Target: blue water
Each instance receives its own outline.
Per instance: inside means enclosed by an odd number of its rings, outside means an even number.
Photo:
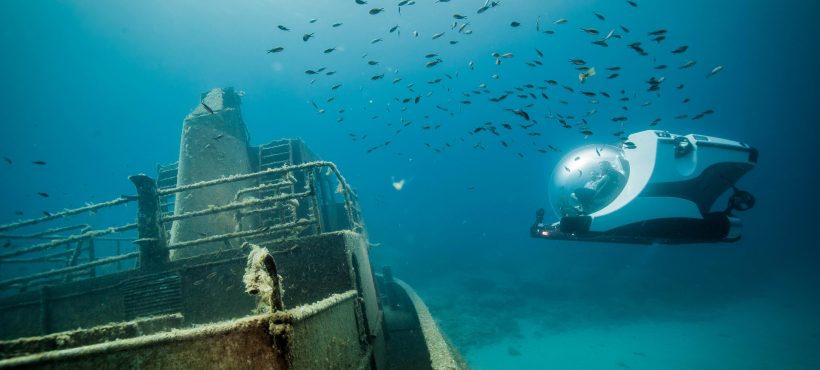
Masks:
[[[615,368],[816,369],[820,344],[818,255],[813,212],[820,206],[815,146],[819,133],[816,111],[820,80],[816,17],[820,8],[814,1],[638,1],[638,8],[621,1],[506,1],[478,15],[482,0],[419,1],[398,11],[397,1],[371,1],[365,6],[346,1],[138,1],[7,1],[0,2],[0,109],[0,154],[13,163],[0,162],[0,224],[134,192],[126,176],[142,172],[154,175],[157,164],[177,160],[181,120],[197,104],[200,92],[229,85],[245,92],[242,110],[254,145],[281,137],[302,137],[321,157],[334,161],[358,191],[372,241],[382,245],[371,250],[377,266],[391,265],[397,275],[416,287],[446,331],[474,368]],[[527,232],[535,209],[548,206],[546,182],[561,153],[537,151],[551,145],[564,151],[585,143],[615,143],[614,131],[641,132],[656,117],[663,118],[657,128],[681,134],[696,133],[744,141],[760,149],[760,164],[738,184],[757,195],[757,207],[744,214],[744,238],[736,244],[664,247],[642,247],[530,240]],[[524,122],[504,109],[528,105],[541,137],[526,136],[527,130],[499,128],[502,137],[467,133],[486,122],[518,124]],[[486,100],[518,85],[544,86],[549,78],[575,88],[573,95],[559,86],[548,86],[550,100],[510,97],[498,104]],[[584,59],[599,72],[582,86],[570,58]],[[607,91],[614,97],[591,105],[579,90]],[[646,92],[646,79],[666,76],[660,97]],[[451,29],[454,13],[468,16],[470,35]],[[545,117],[549,112],[575,116],[570,130]],[[622,36],[605,48],[591,44],[612,29]],[[593,108],[599,112],[587,119],[593,136],[579,134],[580,117]],[[692,116],[707,109],[716,111],[702,120],[672,118],[683,113]],[[646,33],[667,28],[667,39],[657,44]],[[642,57],[626,45],[639,40],[650,55]],[[442,63],[426,69],[426,53],[437,53]],[[622,66],[619,78],[607,79],[606,66]],[[337,74],[306,75],[303,71],[323,67]],[[496,66],[492,52],[515,54]],[[596,27],[602,35],[588,36],[580,27]],[[704,75],[719,64],[725,69],[708,79]],[[698,62],[691,69],[678,69],[688,58]],[[690,47],[683,55],[669,53],[682,44]],[[492,93],[473,94],[483,82]],[[407,182],[399,192],[390,184],[401,179]],[[421,96],[419,104],[394,100]],[[386,8],[381,14],[367,14],[372,7]],[[623,126],[609,119],[627,115]],[[265,53],[273,47],[284,47],[281,53]],[[621,103],[620,89],[632,99]],[[305,43],[304,33],[316,33]],[[537,59],[543,66],[525,65]]]

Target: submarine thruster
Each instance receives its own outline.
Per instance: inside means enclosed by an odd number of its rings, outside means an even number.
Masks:
[[[547,239],[602,242],[652,244],[675,244],[721,242],[734,242],[741,238],[741,220],[735,216],[734,211],[744,211],[754,207],[755,199],[751,194],[736,187],[735,183],[757,164],[758,151],[742,142],[700,135],[678,135],[663,131],[648,130],[631,134],[619,147],[587,145],[568,153],[557,165],[553,173],[549,194],[551,207],[561,221],[551,224],[544,224],[544,209],[539,209],[530,231],[532,237]],[[713,210],[714,202],[729,189],[733,191],[725,210]]]

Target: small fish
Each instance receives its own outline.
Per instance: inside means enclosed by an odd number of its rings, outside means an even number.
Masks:
[[[48,164],[44,161],[33,161],[32,163],[36,165],[45,165]]]
[[[628,141],[627,141],[623,143],[624,148],[629,149],[633,149],[637,148],[637,146],[634,142]]]
[[[363,0],[355,0],[356,3],[360,5],[364,5],[367,4],[367,1]]]
[[[561,24],[567,23],[567,20],[565,18],[561,18],[553,22],[554,25],[555,23],[556,25]]]
[[[37,194],[41,196],[41,197],[48,198],[49,196],[49,194],[44,192],[38,192]]]
[[[310,18],[309,23],[311,23],[311,24],[316,22],[318,20],[314,18],[315,19],[311,19]]]
[[[201,104],[209,113],[210,114],[214,114],[214,113],[213,109],[203,102],[201,102]]]
[[[718,73],[724,69],[725,68],[721,65],[719,65],[715,67],[708,73],[706,75],[707,78],[712,76]]]
[[[433,40],[437,39],[443,36],[444,34],[444,32],[442,32],[434,34],[431,38]]]
[[[308,34],[304,34],[302,38],[304,42],[307,42],[310,38],[314,37],[314,33],[306,33]]]
[[[371,39],[371,44],[375,44],[384,40],[381,38],[377,38],[372,40]]]
[[[453,14],[453,18],[455,19],[462,20],[460,19],[465,19],[468,17],[463,15],[462,15],[455,13],[457,14]]]
[[[343,25],[343,23],[335,23],[331,26],[335,28]]]
[[[378,63],[380,62],[373,60],[369,60],[367,63],[367,64],[372,66],[380,64]]]
[[[336,48],[334,47],[330,47],[332,48],[325,49],[324,52],[326,54],[328,54],[336,50]]]
[[[405,184],[405,180],[403,179],[397,181],[393,178],[391,176],[391,183],[395,190],[400,191],[402,190]]]
[[[604,21],[607,19],[602,15],[596,12],[593,12],[593,13],[599,20]]]
[[[521,23],[516,21],[512,21],[510,24],[510,26],[516,28],[514,27],[518,27],[522,24]]]
[[[665,35],[667,32],[667,30],[663,29],[660,29],[647,33],[652,36],[656,36]]]
[[[434,59],[434,60],[427,62],[425,65],[426,68],[430,68],[442,62],[442,60],[440,59]]]
[[[392,33],[396,31],[399,27],[399,25],[396,25],[394,26],[389,29],[389,33]]]
[[[275,47],[266,51],[268,52],[266,53],[278,53],[283,51],[285,49],[282,47]]]
[[[635,1],[629,0],[627,0],[627,3],[633,7],[637,7],[638,5]]]
[[[9,240],[5,240],[7,241],[3,244],[3,248],[7,248],[11,246],[12,244]]]
[[[384,8],[372,8],[369,12],[370,15],[375,15],[380,13],[384,11]]]
[[[371,77],[370,79],[373,80],[379,80],[383,78],[384,76],[383,72],[382,74],[378,74]]]
[[[599,33],[599,31],[597,29],[593,28],[581,28],[582,31],[590,35],[598,35]]]
[[[286,31],[290,31],[290,29],[282,25],[278,25],[277,27],[281,30]]]
[[[10,165],[14,163],[12,161],[11,159],[7,157],[3,157],[4,161],[8,164]]]
[[[224,134],[220,134],[212,138],[214,140],[218,140],[222,138],[223,136],[224,138]]]
[[[626,33],[630,33],[630,30],[626,27],[622,25],[619,25],[620,28]]]
[[[689,46],[683,45],[671,51],[671,53],[676,54],[680,54],[686,52]]]
[[[679,69],[686,69],[691,67],[695,65],[697,62],[693,60],[689,60],[679,67]]]

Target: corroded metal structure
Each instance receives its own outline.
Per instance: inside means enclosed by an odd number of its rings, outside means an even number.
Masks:
[[[278,140],[265,145],[244,147],[247,169],[191,181],[184,180],[184,163],[159,166],[157,179],[144,175],[131,176],[137,195],[48,214],[43,217],[0,226],[0,238],[14,242],[0,254],[0,368],[89,368],[112,369],[132,368],[307,369],[355,368],[364,369],[446,369],[467,367],[437,327],[423,303],[408,286],[393,278],[391,273],[373,274],[368,255],[369,243],[354,191],[333,163],[320,160],[299,140]],[[192,194],[219,194],[207,202],[179,202]],[[222,106],[211,101],[206,110],[215,115]],[[222,133],[207,131],[211,140],[223,140]],[[187,142],[191,145],[209,145],[208,140]],[[186,227],[185,238],[173,236]],[[194,151],[181,150],[181,157]],[[20,234],[26,228],[39,230]]]

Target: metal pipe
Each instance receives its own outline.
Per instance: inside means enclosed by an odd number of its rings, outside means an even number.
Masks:
[[[180,249],[188,247],[211,242],[220,241],[244,237],[255,236],[285,230],[291,228],[310,224],[315,222],[315,220],[305,220],[303,219],[290,223],[258,229],[230,233],[212,236],[168,245],[168,249]]]
[[[271,197],[267,197],[260,199],[250,199],[246,201],[230,203],[222,206],[218,206],[198,211],[193,211],[162,218],[161,222],[170,222],[195,217],[207,215],[239,209],[268,203],[300,198],[310,196],[310,192],[305,192]]]
[[[285,166],[275,168],[271,168],[257,172],[245,174],[238,174],[211,180],[202,181],[197,183],[179,186],[174,188],[162,189],[157,192],[162,196],[180,192],[193,190],[214,185],[251,179],[268,175],[275,174],[314,167],[331,166],[335,167],[332,162],[322,161],[315,161],[297,165]]]
[[[122,260],[139,257],[140,252],[132,252],[123,255],[108,257],[84,264],[58,269],[47,271],[42,273],[34,274],[22,277],[0,281],[0,289],[13,285],[43,278],[51,276],[70,273],[75,271],[84,270],[96,266],[111,263]]]
[[[109,201],[90,205],[83,207],[74,209],[70,209],[50,214],[44,217],[26,220],[4,225],[0,225],[0,231],[5,231],[40,223],[60,218],[85,212],[93,211],[99,209],[127,203],[135,200],[135,197],[127,196],[122,196],[122,197]]]
[[[137,224],[127,224],[116,227],[110,227],[106,229],[90,231],[82,234],[70,236],[64,239],[54,240],[50,242],[38,244],[27,248],[0,254],[0,260],[24,254],[48,249],[62,245],[90,238],[95,238],[98,236],[122,232],[130,230],[137,229]]]

